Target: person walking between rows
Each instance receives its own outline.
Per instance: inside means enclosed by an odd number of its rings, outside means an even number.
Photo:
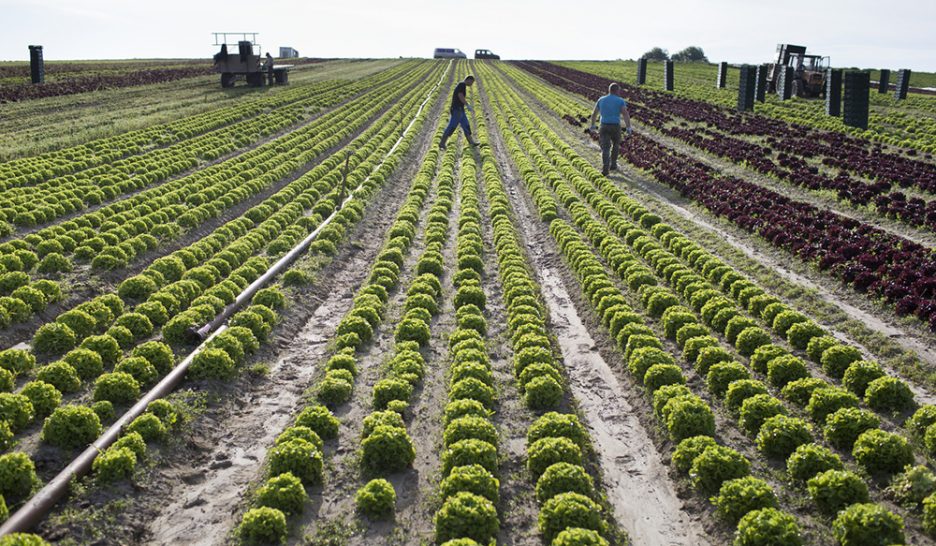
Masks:
[[[602,172],[606,177],[610,170],[617,170],[617,161],[619,153],[622,133],[621,128],[621,118],[623,115],[628,136],[633,133],[626,100],[620,96],[620,85],[616,83],[611,83],[608,94],[598,99],[592,114],[590,132],[595,133],[597,119],[600,113],[601,125],[599,131],[599,141],[602,154]]]
[[[455,87],[450,108],[450,119],[440,141],[439,148],[444,150],[446,147],[446,141],[455,131],[457,126],[461,126],[470,145],[477,146],[477,142],[472,139],[470,126],[466,111],[473,111],[471,106],[466,99],[467,88],[474,84],[474,77],[469,75]]]

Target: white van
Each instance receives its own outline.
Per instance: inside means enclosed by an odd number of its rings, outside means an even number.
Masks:
[[[434,51],[434,58],[438,59],[453,58],[459,58],[463,59],[467,58],[466,54],[460,50],[456,48],[436,48]]]

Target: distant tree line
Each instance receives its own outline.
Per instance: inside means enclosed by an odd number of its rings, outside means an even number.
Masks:
[[[690,46],[670,56],[667,50],[659,47],[655,47],[643,54],[642,57],[652,61],[659,61],[672,60],[678,62],[709,62],[701,47],[695,46]]]

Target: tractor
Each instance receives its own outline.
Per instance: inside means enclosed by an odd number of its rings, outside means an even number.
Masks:
[[[271,56],[262,61],[260,45],[256,43],[256,33],[233,33],[218,32],[213,33],[215,40],[213,45],[221,47],[220,52],[214,55],[214,71],[221,74],[221,88],[229,88],[234,86],[235,81],[238,76],[243,76],[250,87],[262,87],[266,80],[269,85],[288,83],[288,71],[291,65],[274,65]],[[229,51],[229,45],[235,45],[228,42],[229,36],[240,37],[236,43],[236,52]]]
[[[792,85],[792,95],[804,98],[815,98],[824,96],[825,90],[825,80],[830,58],[817,55],[807,55],[805,46],[786,44],[777,44],[777,51],[778,55],[776,62],[769,64],[767,74],[767,92],[775,92],[780,79],[780,67],[791,66],[794,70],[794,77]]]

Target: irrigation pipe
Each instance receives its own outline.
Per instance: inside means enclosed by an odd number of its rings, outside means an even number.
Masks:
[[[197,354],[201,352],[212,339],[227,329],[225,322],[259,290],[270,280],[287,268],[294,260],[305,252],[325,227],[329,225],[353,198],[355,193],[381,168],[400,145],[417,120],[437,88],[441,86],[448,71],[447,68],[434,87],[430,89],[413,118],[381,161],[361,183],[342,201],[341,205],[314,230],[262,275],[239,294],[233,303],[229,305],[211,322],[191,333],[202,342],[168,374],[125,413],[96,440],[4,522],[0,529],[0,537],[13,533],[27,531],[39,523],[58,501],[67,493],[72,480],[81,477],[89,472],[96,457],[118,439],[123,428],[144,412],[151,402],[172,392],[183,379],[186,372]]]

